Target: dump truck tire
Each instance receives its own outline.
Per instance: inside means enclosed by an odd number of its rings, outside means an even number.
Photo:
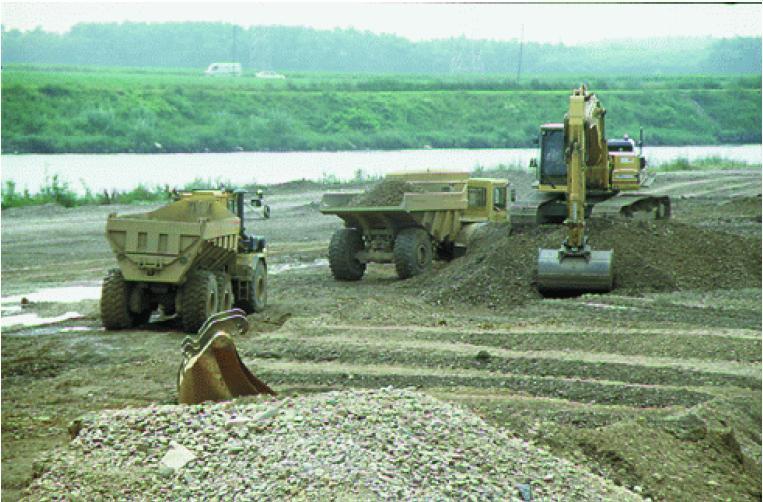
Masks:
[[[180,315],[184,330],[188,332],[197,332],[207,318],[218,311],[219,297],[217,281],[214,273],[206,271],[198,271],[191,274],[181,290],[181,308]]]
[[[329,247],[329,265],[332,273],[335,279],[343,281],[356,281],[361,279],[365,272],[366,268],[366,264],[359,262],[356,257],[357,253],[363,250],[364,246],[361,232],[355,229],[348,228],[344,228],[336,231],[332,236]]]
[[[397,274],[400,279],[406,279],[420,274],[431,268],[433,251],[431,239],[425,230],[418,228],[409,228],[401,231],[396,237],[393,250],[394,262]]]
[[[105,328],[110,330],[125,329],[131,327],[133,322],[129,310],[129,286],[119,269],[110,270],[103,282],[100,306],[102,324]]]
[[[250,284],[250,296],[252,299],[253,312],[259,312],[265,309],[267,302],[267,270],[262,260],[258,260],[253,273],[253,279]]]
[[[248,314],[262,311],[266,307],[267,301],[267,269],[262,259],[258,260],[254,268],[251,273],[250,278],[246,283],[246,289],[248,298],[237,300],[235,306],[243,310]]]

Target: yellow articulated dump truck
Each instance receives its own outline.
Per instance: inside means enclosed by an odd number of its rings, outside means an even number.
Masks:
[[[167,315],[177,314],[185,331],[196,332],[211,314],[237,307],[248,313],[263,310],[267,299],[267,282],[266,243],[263,238],[246,234],[244,223],[244,209],[247,204],[245,191],[198,190],[177,194],[172,203],[150,212],[120,216],[112,213],[108,218],[106,228],[107,239],[116,257],[119,268],[111,270],[103,281],[101,301],[102,324],[108,329],[124,329],[147,322],[152,312],[159,308]]]
[[[367,192],[347,192],[325,193],[321,201],[320,210],[323,214],[333,214],[344,220],[344,228],[337,230],[332,237],[329,246],[329,265],[335,279],[347,281],[360,280],[365,272],[367,262],[394,263],[399,278],[404,279],[420,274],[430,268],[433,258],[448,259],[462,255],[475,228],[487,222],[509,221],[508,206],[509,187],[507,179],[469,178],[469,173],[439,172],[389,174],[377,185]]]

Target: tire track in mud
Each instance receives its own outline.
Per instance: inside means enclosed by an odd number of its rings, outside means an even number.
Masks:
[[[271,357],[275,354],[273,345],[287,343],[281,350],[291,348],[291,342],[307,345],[314,344],[317,351],[329,347],[338,352],[348,347],[361,348],[365,351],[379,351],[383,349],[389,349],[393,340],[395,350],[422,351],[473,357],[483,351],[489,354],[491,359],[496,358],[507,361],[525,361],[546,360],[564,363],[629,366],[651,368],[655,369],[662,368],[692,372],[699,372],[712,380],[712,375],[717,375],[722,379],[724,375],[747,378],[746,382],[753,387],[759,386],[760,368],[757,364],[662,357],[634,356],[624,356],[619,354],[595,353],[583,351],[557,350],[519,351],[466,343],[453,343],[415,339],[411,340],[406,337],[396,336],[390,337],[390,333],[366,331],[363,338],[330,334],[303,336],[293,332],[282,332],[260,336],[259,340],[268,345],[268,350],[264,352],[265,357]],[[251,353],[256,356],[257,352]]]
[[[295,330],[300,336],[318,338],[348,331],[347,339],[368,337],[386,339],[392,347],[397,339],[411,339],[441,343],[462,344],[489,347],[513,351],[558,351],[645,357],[667,357],[677,360],[727,361],[745,363],[760,363],[761,339],[717,336],[693,336],[679,333],[668,334],[661,332],[621,333],[615,329],[610,332],[584,331],[557,331],[553,329],[524,332],[438,330],[402,331],[381,327],[375,334],[373,327],[349,327],[344,330],[328,327],[315,326],[305,330]]]
[[[697,369],[660,366],[629,364],[611,361],[590,361],[568,360],[543,357],[511,357],[475,347],[471,352],[448,350],[419,350],[407,344],[370,344],[359,341],[355,343],[343,340],[333,343],[323,340],[308,342],[292,339],[272,339],[268,340],[268,352],[251,354],[257,357],[278,355],[284,359],[301,362],[327,361],[360,366],[379,363],[408,367],[453,370],[472,369],[511,376],[531,375],[535,377],[581,378],[629,384],[654,385],[668,385],[697,387],[722,385],[753,389],[760,388],[760,379],[754,376],[702,371]]]
[[[258,337],[257,349],[242,352],[244,358],[254,358],[258,376],[274,384],[303,390],[307,387],[324,390],[344,387],[413,386],[461,395],[464,390],[503,392],[508,402],[522,395],[540,399],[556,399],[581,405],[580,413],[590,413],[586,408],[591,403],[627,407],[633,410],[695,405],[728,392],[760,391],[760,335],[755,339],[753,330],[726,330],[729,336],[700,334],[692,328],[672,333],[635,327],[624,333],[602,331],[582,333],[573,329],[561,334],[540,326],[527,326],[513,330],[492,330],[399,326],[320,325],[314,322],[302,324],[295,318],[280,330]]]
[[[553,378],[528,375],[515,375],[499,374],[481,371],[447,371],[422,368],[388,365],[368,365],[283,361],[276,362],[259,360],[256,364],[258,377],[282,387],[286,386],[300,388],[308,385],[316,391],[321,391],[346,387],[373,388],[391,386],[395,387],[446,388],[502,389],[537,397],[550,397],[583,403],[613,404],[641,408],[684,406],[692,406],[711,399],[712,394],[692,389],[567,378]]]

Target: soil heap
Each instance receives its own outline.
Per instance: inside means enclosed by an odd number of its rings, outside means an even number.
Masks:
[[[594,250],[614,249],[615,291],[627,294],[679,290],[699,290],[757,288],[761,287],[761,238],[728,234],[672,221],[589,221],[589,242]],[[503,304],[516,304],[541,297],[535,288],[535,278],[538,248],[559,248],[566,235],[566,227],[548,225],[516,231],[510,235],[509,224],[490,224],[478,232],[466,255],[453,261],[438,271],[405,282],[419,290],[422,296],[435,302],[448,304],[469,303],[494,307]]]
[[[191,406],[158,406],[140,409],[111,410],[81,418],[78,435],[45,470],[26,492],[34,500],[65,495],[78,499],[213,499],[267,500],[300,499],[368,500],[372,499],[433,500],[478,498],[488,500],[595,500],[642,500],[638,496],[590,472],[587,468],[559,459],[523,440],[513,438],[467,410],[412,391],[389,388],[369,391],[345,391],[305,396],[276,402],[207,404]],[[185,449],[187,464],[169,466],[165,454]]]
[[[349,204],[351,206],[364,206],[368,207],[397,206],[402,203],[404,193],[417,192],[423,192],[422,188],[418,186],[402,180],[390,180],[384,179],[374,185],[367,191],[354,197]]]

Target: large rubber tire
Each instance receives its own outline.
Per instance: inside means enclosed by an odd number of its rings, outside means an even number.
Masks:
[[[130,288],[119,269],[114,269],[109,271],[103,282],[100,305],[101,318],[103,326],[107,329],[112,330],[125,329],[131,327],[133,322],[129,309],[129,296]]]
[[[249,292],[252,299],[253,312],[260,312],[265,309],[267,302],[267,270],[263,260],[258,260],[253,273],[253,279],[250,283],[250,288]]]
[[[267,270],[263,260],[258,260],[250,276],[250,280],[246,281],[247,294],[248,298],[237,300],[235,306],[243,310],[248,314],[263,311],[267,304]]]
[[[420,274],[430,269],[432,264],[433,247],[431,239],[427,232],[419,228],[409,228],[401,231],[396,237],[393,250],[394,262],[397,274],[400,279],[406,279]]]
[[[364,246],[361,232],[355,229],[348,228],[344,228],[336,231],[332,236],[329,247],[329,265],[332,273],[335,279],[343,281],[356,281],[361,279],[365,272],[367,264],[359,262],[356,257],[357,253],[363,250]]]
[[[197,332],[207,318],[218,311],[219,296],[217,281],[214,273],[207,271],[196,271],[190,275],[180,292],[181,298],[181,308],[180,313],[183,329],[187,332]]]
[[[235,302],[231,279],[227,274],[220,272],[216,274],[216,278],[218,287],[218,311],[225,311],[232,308]]]

